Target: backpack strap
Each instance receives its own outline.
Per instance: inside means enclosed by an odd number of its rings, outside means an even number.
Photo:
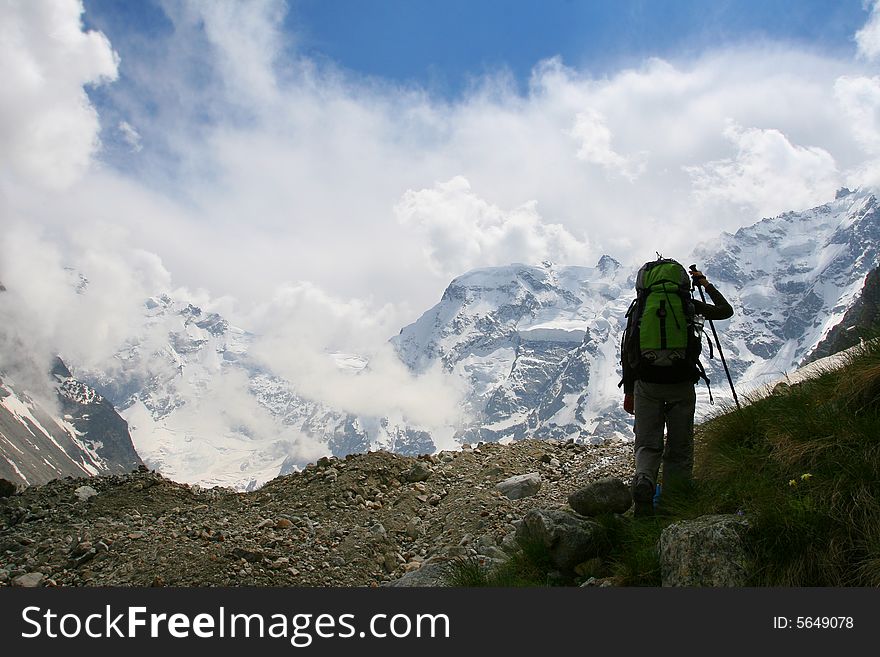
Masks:
[[[632,340],[632,332],[636,329],[634,317],[639,300],[638,295],[631,303],[626,313],[627,324],[622,336],[620,346],[622,377],[618,384],[618,388],[623,387],[625,382],[626,369],[629,365],[628,361],[629,357],[629,347]]]
[[[705,382],[709,393],[710,400],[710,404],[714,405],[714,399],[712,393],[709,379],[702,364],[698,359],[696,362],[697,373],[698,375],[698,380],[701,379]]]
[[[709,359],[714,359],[714,349],[712,341],[707,334],[704,333],[705,336],[709,347]]]

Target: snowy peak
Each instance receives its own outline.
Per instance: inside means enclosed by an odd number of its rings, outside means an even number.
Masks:
[[[529,435],[541,437],[578,437],[587,426],[583,414],[610,394],[604,383],[587,390],[590,370],[601,373],[602,381],[615,379],[613,350],[631,290],[629,276],[614,259],[604,255],[596,267],[556,266],[546,262],[541,266],[516,265],[476,270],[454,279],[438,304],[392,340],[405,363],[417,373],[437,363],[461,379],[470,391],[468,409],[476,421],[458,436],[463,441],[518,439]]]
[[[591,320],[602,314],[603,303],[618,297],[625,282],[620,272],[620,264],[604,255],[596,267],[557,266],[547,263],[543,266],[514,265],[474,270],[453,280],[444,293],[440,302],[392,340],[402,360],[415,372],[422,372],[439,358],[450,371],[461,359],[489,357],[500,349],[514,347],[522,340],[575,343],[581,343]]]
[[[803,361],[832,328],[839,323],[862,289],[867,274],[877,266],[880,252],[880,225],[877,200],[871,193],[860,191],[841,195],[831,203],[799,213],[786,213],[721,237],[720,246],[698,248],[694,256],[710,277],[735,304],[736,314],[731,322],[728,334],[733,352],[733,367],[742,381],[754,384],[773,379]]]

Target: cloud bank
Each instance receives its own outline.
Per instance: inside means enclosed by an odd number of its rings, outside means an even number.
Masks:
[[[363,413],[403,412],[432,422],[455,409],[458,389],[437,373],[416,381],[387,354],[387,339],[437,301],[451,278],[469,269],[513,262],[592,264],[605,252],[632,266],[660,251],[670,256],[689,252],[693,244],[783,211],[796,210],[829,201],[838,186],[878,185],[880,175],[880,83],[874,63],[880,50],[878,4],[873,5],[849,59],[770,42],[729,46],[676,59],[650,59],[600,78],[555,58],[536,63],[525,92],[504,72],[482,75],[459,98],[439,98],[420,88],[370,79],[303,56],[285,25],[286,3],[219,3],[171,0],[160,4],[166,26],[146,39],[134,32],[107,35],[84,29],[79,0],[9,2],[0,6],[0,55],[12,65],[0,95],[0,211],[0,278],[10,290],[0,305],[6,325],[43,353],[59,352],[84,365],[106,358],[131,329],[143,298],[176,288],[206,299],[235,323],[260,334],[259,353],[315,397]],[[329,351],[369,354],[372,366],[356,377],[328,365]],[[65,266],[89,278],[90,295],[77,295]]]

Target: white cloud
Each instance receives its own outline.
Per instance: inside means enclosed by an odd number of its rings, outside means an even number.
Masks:
[[[126,232],[96,223],[88,232],[61,246],[54,238],[23,222],[12,222],[0,234],[0,278],[8,290],[0,295],[0,323],[7,339],[14,338],[44,366],[58,353],[71,365],[88,367],[109,359],[135,331],[141,321],[143,301],[157,290],[169,288],[170,278],[157,255],[127,245]],[[8,353],[0,349],[0,370]]]
[[[766,216],[780,213],[787,210],[798,210],[821,204],[832,198],[841,181],[834,158],[825,149],[793,145],[780,131],[772,129],[744,128],[731,121],[723,133],[737,151],[734,157],[717,160],[695,167],[684,167],[693,179],[695,198],[702,203],[735,204],[753,208],[757,212]]]
[[[853,132],[861,147],[867,152],[874,155],[880,154],[880,78],[859,76],[842,76],[834,84],[834,95],[849,121]]]
[[[234,102],[241,100],[243,105],[252,110],[276,101],[278,92],[275,70],[276,60],[282,51],[284,42],[280,27],[285,11],[284,0],[262,0],[258,2],[220,2],[209,0],[181,0],[179,5],[170,5],[177,20],[185,22],[190,30],[202,30],[213,51],[216,65],[228,99]]]
[[[876,0],[869,5],[871,10],[868,20],[864,26],[855,34],[855,38],[859,55],[869,60],[875,60],[880,54],[880,3]],[[866,3],[866,7],[870,3]]]
[[[461,389],[458,382],[438,368],[419,376],[414,375],[403,365],[387,342],[387,337],[397,325],[398,318],[391,307],[374,308],[368,301],[336,299],[313,284],[306,282],[281,286],[270,303],[256,313],[252,320],[259,335],[251,351],[252,355],[291,382],[298,393],[306,398],[320,400],[332,407],[351,413],[375,417],[401,415],[414,424],[425,427],[448,426],[461,418]],[[341,349],[350,349],[369,360],[367,368],[357,371],[340,369],[333,354]]]
[[[118,125],[118,129],[123,139],[129,146],[133,152],[140,152],[143,148],[142,137],[134,127],[126,121],[121,121]]]
[[[412,226],[424,232],[427,238],[425,254],[435,270],[449,278],[476,267],[502,265],[514,262],[534,262],[546,260],[572,264],[586,260],[590,252],[588,244],[576,238],[562,225],[545,223],[537,211],[535,203],[531,202],[510,211],[504,211],[477,196],[466,179],[459,176],[446,182],[435,184],[433,188],[406,192],[395,208],[398,221],[405,226]]]
[[[576,155],[579,159],[602,166],[610,171],[633,181],[645,170],[645,164],[635,159],[624,157],[613,150],[611,146],[612,134],[608,128],[604,117],[598,111],[588,109],[575,115],[575,122],[570,134],[579,142],[579,148]]]
[[[87,169],[98,146],[99,119],[83,88],[87,84],[102,83],[117,78],[117,58],[106,37],[97,31],[83,32],[81,18],[83,7],[79,1],[53,2],[49,0],[5,2],[0,9],[0,61],[4,62],[3,83],[0,87],[0,171],[20,175],[49,187],[66,187],[77,181]]]

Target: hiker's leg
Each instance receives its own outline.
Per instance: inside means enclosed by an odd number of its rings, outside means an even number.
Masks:
[[[665,417],[665,402],[662,396],[662,384],[653,384],[640,381],[636,381],[634,393],[634,403],[635,419],[634,423],[635,443],[635,478],[644,475],[649,479],[652,485],[656,484],[658,472],[662,460]]]
[[[668,437],[663,455],[663,477],[664,487],[691,483],[693,473],[693,440],[696,397],[694,386],[690,383],[669,385],[665,396]]]

